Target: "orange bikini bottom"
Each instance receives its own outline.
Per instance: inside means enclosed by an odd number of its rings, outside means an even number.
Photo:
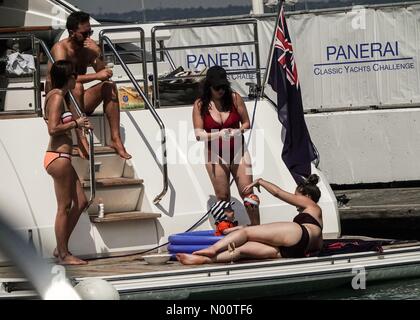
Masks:
[[[44,167],[47,171],[48,166],[54,161],[59,158],[65,158],[71,161],[71,155],[67,153],[50,151],[47,151],[44,158]]]

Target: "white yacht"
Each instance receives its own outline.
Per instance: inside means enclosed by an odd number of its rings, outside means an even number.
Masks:
[[[211,220],[205,215],[215,198],[202,159],[204,145],[195,141],[191,118],[194,81],[184,88],[188,94],[171,91],[179,78],[167,77],[183,63],[184,70],[207,66],[209,59],[231,59],[238,69],[229,72],[234,89],[242,94],[254,126],[246,136],[253,161],[254,176],[266,177],[286,190],[293,191],[297,185],[280,156],[283,145],[276,107],[271,100],[254,94],[256,86],[265,86],[264,79],[269,47],[261,38],[261,29],[273,26],[275,15],[254,15],[229,19],[207,19],[195,22],[169,22],[153,24],[104,25],[92,19],[93,39],[103,45],[104,53],[114,59],[113,79],[119,86],[121,109],[121,131],[125,146],[133,156],[131,160],[123,160],[106,144],[109,140],[109,126],[100,107],[91,117],[95,129],[90,136],[92,160],[81,160],[75,152],[72,161],[91,201],[89,208],[81,218],[70,240],[70,248],[75,255],[91,259],[88,266],[67,268],[67,275],[76,283],[90,276],[106,279],[126,298],[156,299],[205,297],[217,292],[219,298],[252,291],[253,296],[289,294],[336,286],[351,282],[355,268],[362,266],[368,270],[368,281],[419,276],[420,248],[417,243],[389,244],[380,253],[376,251],[299,259],[288,259],[193,267],[180,265],[176,260],[161,266],[148,265],[140,256],[148,250],[164,252],[168,236],[190,230],[208,230],[214,228]],[[0,70],[0,198],[1,215],[45,258],[51,258],[56,244],[54,229],[56,202],[52,182],[41,164],[49,137],[42,117],[43,93],[50,47],[56,42],[66,37],[65,22],[67,16],[77,8],[63,0],[2,0],[0,6],[0,57],[16,51],[34,56],[35,70],[29,74],[8,75]],[[325,239],[341,239],[340,222],[336,199],[327,177],[315,162],[311,169],[321,177],[320,187]],[[7,257],[2,256],[0,271],[0,298],[29,297],[36,295],[23,276],[10,266]],[[260,209],[261,223],[292,220],[296,209],[262,192]],[[310,131],[322,122],[329,123],[333,117],[343,117],[343,110],[335,114],[310,114],[306,116]],[[249,222],[236,187],[232,185],[232,196],[240,225]],[[246,47],[242,54],[222,56],[224,48]],[[201,33],[209,33],[215,42],[201,40]],[[105,217],[98,216],[99,203],[104,205]],[[180,57],[181,50],[189,52],[190,60]],[[341,178],[334,175],[335,166],[330,172],[336,184]],[[326,127],[325,141],[334,130]],[[419,109],[409,109],[417,116]],[[238,29],[243,31],[237,39]],[[319,139],[320,130],[314,135]]]

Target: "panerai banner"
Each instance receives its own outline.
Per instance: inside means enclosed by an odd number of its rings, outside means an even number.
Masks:
[[[286,15],[290,34],[294,44],[294,50],[301,86],[304,109],[322,109],[420,103],[420,34],[420,5],[410,5],[370,9],[357,6],[345,11],[290,14]],[[201,49],[194,49],[172,52],[175,63],[191,70],[199,70],[217,64],[239,73],[231,76],[234,87],[243,94],[247,92],[246,82],[255,82],[255,74],[250,74],[245,71],[256,67],[254,46],[236,46]],[[245,25],[205,28],[199,30],[171,30],[171,46],[195,44],[248,41],[253,39],[251,26]],[[269,18],[259,18],[259,38],[262,73],[264,75],[276,17]]]

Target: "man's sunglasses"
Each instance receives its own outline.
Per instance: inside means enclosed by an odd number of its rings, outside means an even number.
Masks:
[[[85,38],[86,38],[93,35],[94,31],[93,30],[89,30],[85,32],[80,32],[81,35]]]

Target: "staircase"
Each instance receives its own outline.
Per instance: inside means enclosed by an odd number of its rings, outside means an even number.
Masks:
[[[111,147],[95,146],[96,197],[94,201],[87,211],[91,222],[95,224],[112,223],[123,221],[157,219],[162,215],[156,213],[142,211],[142,205],[144,194],[144,187],[143,180],[136,177],[135,171],[130,160],[122,159]],[[86,194],[89,199],[89,189],[90,185],[89,174],[89,162],[80,158],[76,149],[74,149],[72,162],[81,182]],[[99,203],[104,203],[104,217],[97,216],[99,212],[98,207]]]

